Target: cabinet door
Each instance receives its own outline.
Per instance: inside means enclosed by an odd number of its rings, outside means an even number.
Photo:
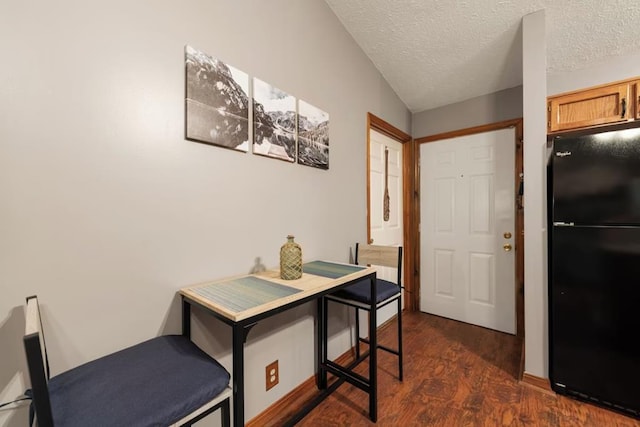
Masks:
[[[640,119],[640,80],[632,83],[632,88],[633,90],[631,95],[632,99],[632,102],[630,102],[630,105],[633,106],[632,112],[635,112],[635,120]]]
[[[632,84],[626,83],[606,86],[548,98],[548,131],[552,132],[624,121],[634,118],[635,110],[635,103],[630,103]]]

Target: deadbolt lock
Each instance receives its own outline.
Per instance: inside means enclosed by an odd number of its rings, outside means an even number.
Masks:
[[[512,237],[512,234],[509,232],[505,232],[503,235],[505,239],[508,239]]]

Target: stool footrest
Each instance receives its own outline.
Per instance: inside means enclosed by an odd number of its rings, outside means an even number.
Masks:
[[[344,378],[348,382],[366,392],[370,392],[371,388],[370,383],[368,379],[356,373],[346,369],[332,361],[327,361],[324,365],[325,369],[332,374],[340,378]]]
[[[390,348],[386,346],[378,344],[377,347],[377,348],[388,352],[392,354],[399,355],[399,351],[395,349]],[[359,341],[364,343],[369,344],[369,340],[366,338],[359,338]]]

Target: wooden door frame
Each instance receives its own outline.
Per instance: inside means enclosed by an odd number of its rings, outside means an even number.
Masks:
[[[415,162],[413,157],[415,152],[414,141],[411,136],[369,112],[367,116],[366,163],[367,186],[366,190],[367,202],[367,241],[371,241],[371,214],[370,210],[371,194],[370,171],[370,133],[372,129],[402,143],[403,163],[402,167],[403,179],[402,188],[403,196],[403,238],[404,244],[403,251],[404,255],[403,264],[404,287],[405,297],[405,309],[409,311],[415,311],[420,308],[414,304],[416,300],[413,296],[416,283],[415,278],[416,267],[414,254],[415,250],[410,234],[414,227],[414,218],[412,214],[414,202],[411,197],[414,193],[414,185],[415,181],[414,166]]]
[[[410,256],[416,261],[415,267],[420,265],[420,207],[419,199],[420,193],[420,172],[419,168],[420,144],[485,132],[511,128],[515,128],[515,173],[514,180],[515,184],[514,207],[516,213],[515,224],[516,262],[515,269],[515,281],[517,336],[524,337],[524,212],[522,195],[518,195],[523,171],[523,119],[519,118],[447,132],[415,139],[414,144],[413,162],[414,179],[413,188],[416,196],[413,200],[415,205],[408,209],[413,212],[415,220],[410,223],[412,227],[409,232],[410,247],[416,252]],[[413,299],[409,305],[419,311],[420,303],[420,285],[419,268],[415,270],[413,292],[408,295]]]

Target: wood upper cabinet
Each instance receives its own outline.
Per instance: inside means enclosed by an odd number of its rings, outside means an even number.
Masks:
[[[640,81],[626,81],[569,93],[548,97],[548,133],[626,121],[639,118],[638,98],[636,94]]]
[[[632,97],[632,104],[634,105],[635,113],[635,119],[638,120],[640,119],[640,80],[637,80],[632,83],[633,92]]]

